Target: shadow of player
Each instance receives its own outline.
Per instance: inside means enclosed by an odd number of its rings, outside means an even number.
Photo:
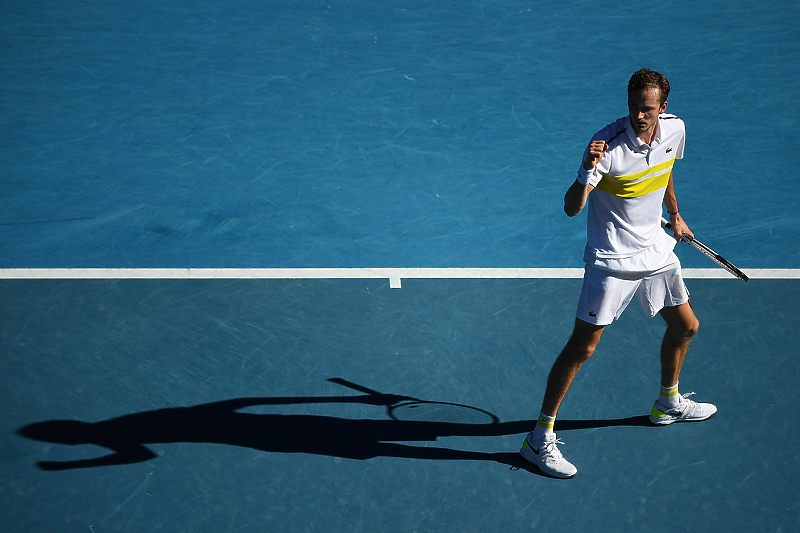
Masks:
[[[536,422],[528,420],[501,422],[492,414],[479,409],[461,405],[422,401],[404,396],[382,394],[335,377],[330,381],[364,392],[358,396],[279,398],[239,398],[189,407],[157,409],[92,423],[73,420],[54,420],[35,423],[19,429],[16,434],[32,440],[69,445],[92,444],[106,448],[112,452],[96,458],[66,461],[47,461],[36,463],[42,470],[51,471],[138,463],[156,459],[157,455],[146,446],[159,443],[213,443],[244,447],[271,453],[300,453],[363,460],[379,457],[391,457],[434,460],[461,460],[492,461],[538,474],[539,470],[525,461],[515,452],[492,453],[403,444],[407,442],[432,442],[443,436],[496,436],[526,433]],[[357,403],[387,407],[388,419],[380,420],[297,414],[255,414],[238,412],[256,406],[300,404],[305,403]],[[446,420],[417,420],[399,419],[397,414],[415,408],[437,412],[442,405],[445,413],[471,410],[478,415],[466,418],[484,421],[480,423]],[[604,421],[568,421],[559,423],[559,428],[564,430],[617,425],[646,425],[647,416]]]

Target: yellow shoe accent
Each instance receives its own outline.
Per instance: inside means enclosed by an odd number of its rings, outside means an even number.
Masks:
[[[650,417],[655,419],[659,419],[662,418],[666,416],[666,414],[657,409],[658,408],[654,405],[651,411]]]

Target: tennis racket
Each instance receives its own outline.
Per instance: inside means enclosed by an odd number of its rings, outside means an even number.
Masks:
[[[740,279],[746,282],[749,280],[748,276],[731,263],[704,244],[691,237],[684,235],[682,240],[693,246],[705,255],[722,267],[731,274]],[[662,226],[668,230],[672,228],[670,223],[662,217],[661,222]]]

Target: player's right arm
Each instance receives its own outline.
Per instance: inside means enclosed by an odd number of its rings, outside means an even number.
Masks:
[[[608,144],[603,140],[594,140],[588,146],[582,167],[584,172],[579,173],[578,179],[571,185],[566,194],[564,200],[564,211],[569,217],[573,217],[579,214],[585,206],[588,196],[595,187],[596,183],[592,183],[592,179],[586,180],[587,174],[591,174],[597,164],[602,158],[608,148]]]
[[[564,199],[564,210],[568,217],[572,217],[577,216],[582,210],[586,203],[589,194],[594,188],[592,185],[580,183],[577,179],[568,190]]]

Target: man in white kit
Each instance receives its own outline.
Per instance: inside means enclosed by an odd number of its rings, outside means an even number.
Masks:
[[[665,113],[670,84],[663,75],[645,68],[633,73],[628,85],[629,115],[607,126],[594,135],[585,152],[577,178],[565,195],[565,213],[571,217],[578,215],[587,204],[587,243],[584,256],[586,267],[573,333],[550,372],[539,418],[535,429],[528,434],[520,451],[521,455],[550,477],[571,478],[577,474],[577,468],[561,456],[553,429],[557,411],[579,369],[593,354],[605,327],[618,318],[635,295],[650,317],[660,314],[668,326],[661,347],[661,384],[659,396],[651,410],[650,421],[661,426],[675,422],[707,420],[716,414],[716,407],[706,403],[697,403],[678,393],[678,380],[690,341],[698,329],[699,323],[692,310],[678,259],[673,252],[676,242],[693,234],[680,216],[673,186],[672,168],[675,160],[683,158],[685,129],[682,119]],[[666,205],[675,238],[661,229],[662,204]]]

